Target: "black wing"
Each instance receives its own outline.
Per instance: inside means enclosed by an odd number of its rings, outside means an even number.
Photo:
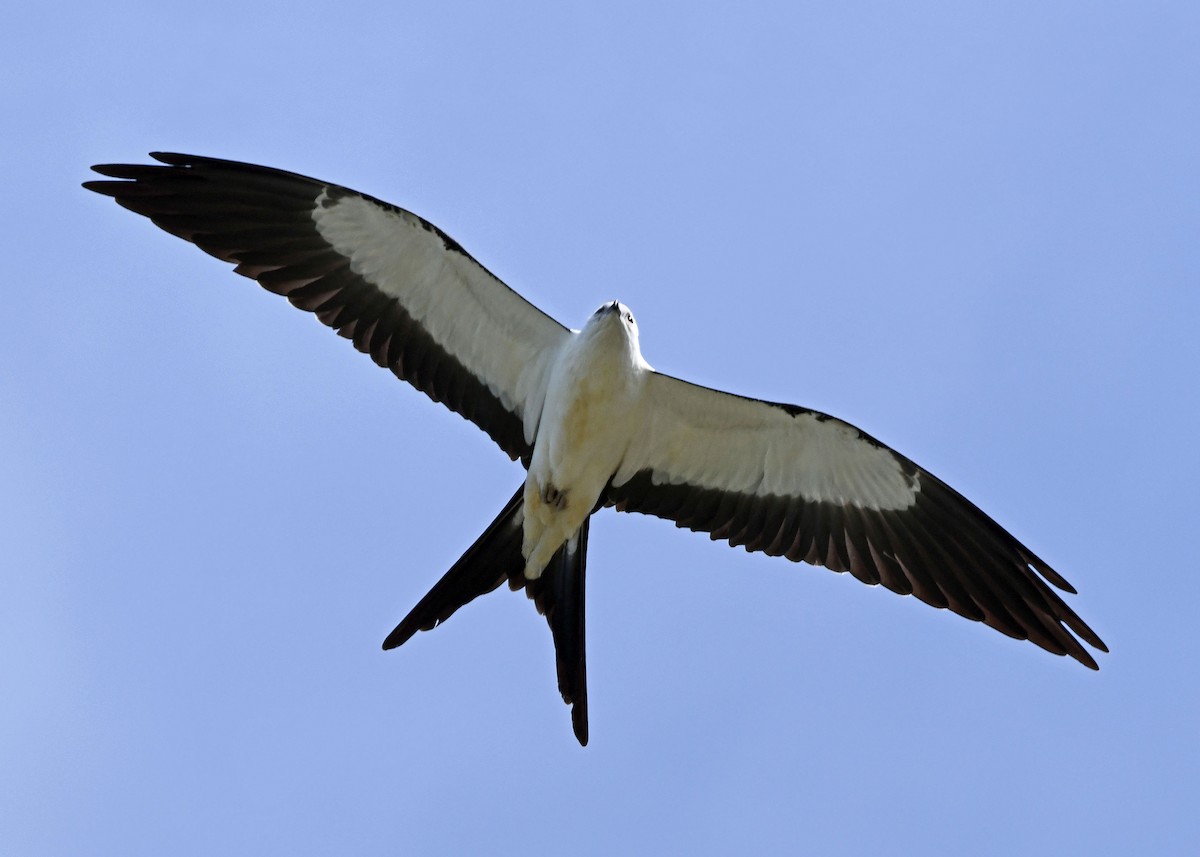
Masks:
[[[191,242],[315,316],[396,375],[481,427],[511,457],[528,461],[552,356],[569,331],[503,284],[435,226],[406,211],[357,192],[289,172],[205,157],[155,153],[159,165],[100,165],[92,169],[114,180],[89,181],[83,187],[114,198],[120,205],[151,219],[158,227]]]
[[[981,510],[933,475],[850,424],[811,410],[738,397],[657,374],[652,377],[646,419],[605,497],[620,510],[655,515],[745,548],[850,573],[867,584],[877,584],[984,623],[1012,637],[1030,640],[1050,652],[1069,655],[1094,670],[1098,664],[1071,632],[1098,650],[1108,651],[1101,639],[1047,584],[1075,593],[1066,580]]]

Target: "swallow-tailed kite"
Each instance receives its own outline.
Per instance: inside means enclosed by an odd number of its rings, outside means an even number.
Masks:
[[[719,392],[656,372],[642,358],[634,315],[616,300],[600,307],[578,331],[564,327],[503,284],[438,227],[403,209],[346,188],[280,170],[203,157],[154,153],[161,165],[102,165],[93,168],[108,179],[84,184],[220,259],[317,318],[399,377],[476,424],[528,472],[522,485],[489,527],[384,641],[385,650],[439,624],[464,604],[504,583],[527,592],[551,626],[560,688],[581,745],[588,737],[584,637],[584,579],[589,518],[603,507],[655,515],[747,549],[827,567],[967,617],[1095,669],[1097,663],[1075,636],[1102,652],[1106,645],[1051,587],[1075,593],[1066,580],[963,496],[907,458],[846,422],[812,410]]]

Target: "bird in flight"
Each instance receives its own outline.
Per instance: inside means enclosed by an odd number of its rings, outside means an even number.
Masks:
[[[559,690],[572,709],[573,730],[581,745],[588,741],[584,601],[589,517],[604,507],[653,515],[746,549],[829,568],[963,616],[1096,669],[1098,665],[1079,640],[1102,652],[1107,646],[1052,588],[1076,592],[1066,580],[970,501],[901,454],[848,423],[811,409],[723,393],[654,371],[642,357],[634,315],[617,300],[602,305],[578,330],[568,329],[502,283],[441,229],[412,213],[356,191],[289,172],[221,159],[154,152],[155,165],[110,164],[92,167],[105,178],[83,184],[218,258],[317,318],[400,378],[480,427],[527,472],[523,483],[487,529],[384,640],[388,650],[443,622],[464,604],[504,583],[525,591],[548,621],[554,641]]]

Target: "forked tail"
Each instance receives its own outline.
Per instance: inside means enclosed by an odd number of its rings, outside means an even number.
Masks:
[[[558,550],[539,579],[530,581],[524,577],[525,560],[521,552],[523,533],[523,485],[483,533],[388,636],[382,645],[385,650],[400,646],[419,631],[432,629],[450,617],[457,609],[479,596],[491,592],[507,579],[511,589],[524,589],[550,625],[555,648],[559,688],[565,702],[572,706],[572,722],[575,735],[583,746],[588,741],[584,604],[587,537],[590,518],[585,520],[577,535]]]

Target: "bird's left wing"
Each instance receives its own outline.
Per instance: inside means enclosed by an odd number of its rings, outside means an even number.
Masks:
[[[642,423],[607,491],[606,501],[621,510],[655,515],[736,545],[841,571],[979,621],[1019,639],[1027,639],[1056,654],[1068,654],[1094,670],[1096,663],[1071,632],[1104,652],[1104,643],[1046,583],[1074,593],[1067,581],[964,497],[905,457],[849,424],[813,410],[733,396],[656,373],[648,377]]]
[[[92,168],[109,179],[84,184],[220,259],[236,264],[235,270],[308,311],[396,375],[478,425],[512,457],[528,462],[554,355],[571,332],[498,280],[439,228],[409,212],[358,192],[289,172],[224,160],[180,154],[152,153],[163,165],[103,165]]]

